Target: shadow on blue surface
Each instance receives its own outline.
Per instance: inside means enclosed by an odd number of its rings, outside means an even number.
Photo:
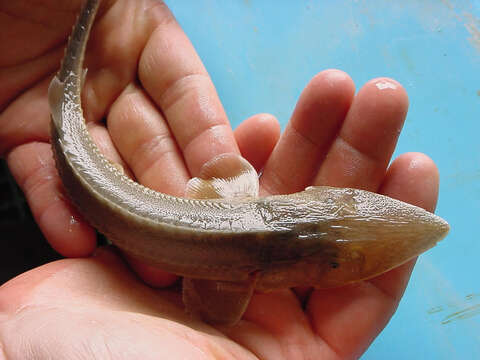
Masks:
[[[186,1],[176,2],[169,0],[168,4],[195,46],[211,75],[228,114],[234,126],[254,113],[273,112],[285,126],[301,91],[313,75],[326,68],[339,68],[349,73],[359,87],[372,77],[385,76],[394,78],[404,85],[410,97],[410,111],[395,154],[411,151],[424,152],[433,158],[440,169],[441,187],[437,213],[450,222],[452,230],[447,239],[419,259],[409,286],[397,312],[390,323],[362,358],[371,359],[480,359],[480,260],[480,246],[476,227],[480,222],[480,146],[478,141],[480,113],[480,1],[341,1],[331,2],[309,1]]]

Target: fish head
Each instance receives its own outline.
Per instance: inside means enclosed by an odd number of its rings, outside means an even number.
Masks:
[[[362,190],[326,187],[311,187],[298,194],[296,223],[289,225],[296,237],[295,248],[302,249],[303,253],[299,256],[295,266],[290,266],[290,273],[283,274],[283,282],[290,278],[292,282],[323,288],[340,286],[377,276],[403,264],[431,248],[447,235],[449,228],[448,223],[440,217],[421,208],[386,196]],[[285,268],[278,273],[289,271]]]

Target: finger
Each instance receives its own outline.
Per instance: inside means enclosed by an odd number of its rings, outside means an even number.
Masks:
[[[156,107],[141,89],[133,84],[124,90],[112,107],[107,120],[107,125],[112,138],[120,153],[134,173],[138,181],[144,185],[160,192],[183,197],[186,184],[189,178],[189,173],[185,166],[182,155],[166,123]]]
[[[134,174],[137,180],[144,185],[155,190],[175,196],[184,196],[185,187],[190,175],[185,166],[182,155],[166,123],[161,114],[145,93],[137,86],[131,83],[122,93],[112,106],[107,119],[108,131],[120,154]],[[130,256],[126,256],[127,261],[140,278],[151,286],[160,287],[168,286],[174,283],[178,277],[162,270],[145,264]]]
[[[235,129],[234,134],[242,156],[250,162],[259,173],[261,171],[279,139],[280,135],[280,126],[277,119],[273,115],[267,114],[257,114],[245,120]]]
[[[46,96],[49,83],[49,79],[46,79],[33,87],[31,90],[21,95],[7,107],[4,111],[0,112],[0,156],[4,155],[17,146],[29,142],[35,141],[48,142],[50,137],[49,131],[50,111]]]
[[[92,253],[96,245],[96,236],[95,232],[72,206],[63,193],[63,187],[56,168],[50,145],[45,143],[34,142],[14,148],[7,156],[7,161],[12,174],[24,193],[34,217],[42,232],[53,248],[61,254],[68,257],[75,257],[86,256]]]
[[[239,152],[230,126],[213,84],[192,45],[172,16],[167,22],[165,14],[159,14],[163,19],[151,36],[141,55],[139,65],[139,78],[142,84],[154,101],[161,109],[182,152],[188,169],[193,176],[198,174],[202,165],[216,155],[229,152]]]
[[[389,320],[395,309],[406,284],[413,263],[409,263],[375,279],[336,289],[320,290],[314,290],[311,295],[306,310],[310,314],[315,332],[334,349],[341,358],[354,358],[360,356]],[[382,189],[386,195],[399,199],[409,201],[430,210],[434,208],[438,191],[438,172],[433,162],[423,154],[407,154],[400,157],[392,164],[382,185]],[[355,318],[355,326],[350,325]]]
[[[389,168],[386,176],[380,188],[379,192],[423,208],[433,213],[437,203],[439,184],[439,175],[438,170],[435,164],[430,158],[423,154],[419,153],[408,153],[402,155],[394,161]],[[399,300],[403,293],[408,282],[409,275],[413,269],[415,260],[371,280],[372,283],[393,298]]]
[[[291,119],[266,165],[261,180],[261,185],[269,194],[280,193],[289,193],[301,190],[311,182],[317,171],[320,163],[324,158],[346,115],[352,101],[354,93],[354,84],[348,75],[338,70],[328,70],[320,73],[313,78],[302,93]]]
[[[381,182],[405,119],[408,107],[408,97],[402,86],[396,81],[386,78],[379,78],[370,81],[361,89],[355,98],[340,132],[329,150],[328,154],[320,169],[314,181],[315,185],[332,185],[342,187],[352,187],[376,191]]]
[[[95,21],[91,35],[88,41],[84,67],[88,70],[82,92],[82,101],[84,112],[84,116],[87,122],[99,121],[105,117],[110,107],[122,91],[130,82],[135,81],[137,74],[137,67],[140,54],[154,28],[155,24],[150,15],[154,10],[149,11],[144,2],[130,1],[117,1],[103,2],[103,8],[101,7]],[[119,22],[123,26],[118,26]]]

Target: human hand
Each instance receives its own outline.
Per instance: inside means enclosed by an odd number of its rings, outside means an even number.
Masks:
[[[140,1],[118,0],[103,3],[89,42],[85,65],[88,69],[83,95],[84,112],[90,132],[103,152],[112,160],[121,164],[128,174],[143,184],[156,190],[175,195],[183,195],[186,182],[198,173],[202,164],[218,154],[229,152],[239,152],[246,148],[254,148],[247,156],[254,166],[264,163],[279,136],[279,124],[271,115],[260,115],[250,118],[233,133],[209,76],[190,43],[165,5],[158,1]],[[0,31],[7,41],[1,43],[0,59],[2,91],[0,97],[0,153],[5,155],[12,172],[25,194],[36,220],[50,244],[63,256],[76,257],[90,255],[96,247],[95,233],[76,211],[65,196],[52,156],[49,141],[50,112],[47,100],[47,87],[59,64],[66,38],[77,13],[80,1],[73,5],[51,0],[22,13],[22,1],[2,5],[5,14],[13,14],[2,21]],[[161,285],[175,281],[171,276],[131,260],[132,265],[143,278],[152,284]]]
[[[70,259],[54,262],[21,275],[0,288],[0,342],[5,358],[66,359],[76,357],[124,359],[137,358],[201,359],[220,358],[253,359],[351,359],[360,356],[393,314],[407,282],[412,262],[371,280],[337,289],[305,291],[284,290],[254,295],[242,321],[233,327],[213,327],[191,320],[183,311],[179,292],[171,289],[157,290],[150,288],[135,278],[122,261],[111,249],[100,248],[94,257],[87,259]],[[389,169],[381,187],[387,194],[411,201],[428,209],[434,206],[437,177],[433,163],[422,154],[407,154],[396,160]]]
[[[407,103],[406,96],[400,85],[389,79],[378,79],[368,83],[354,99],[353,83],[346,74],[336,71],[323,72],[314,78],[302,95],[292,118],[276,148],[268,157],[278,134],[278,126],[272,117],[255,117],[238,128],[234,139],[212,86],[205,74],[185,72],[170,79],[162,72],[148,74],[157,77],[150,83],[148,77],[142,80],[142,61],[158,64],[158,68],[171,69],[161,65],[169,48],[165,42],[182,37],[186,50],[180,56],[192,55],[193,50],[175,22],[162,22],[172,33],[155,30],[141,52],[138,73],[141,85],[136,84],[133,67],[132,79],[122,86],[116,87],[125,74],[119,67],[120,78],[110,82],[117,74],[107,66],[113,56],[87,61],[89,69],[84,100],[91,131],[103,150],[112,158],[130,165],[137,180],[160,191],[175,193],[176,186],[196,174],[202,163],[221,152],[239,151],[259,169],[267,160],[261,180],[262,194],[300,191],[308,184],[358,187],[383,193],[432,210],[436,200],[438,177],[435,166],[428,158],[419,154],[408,154],[396,160],[386,173],[386,168],[406,113]],[[277,351],[295,351],[344,357],[361,353],[386,323],[393,312],[406,284],[411,263],[370,281],[336,290],[316,290],[310,293],[299,290],[295,294],[288,290],[254,296],[245,316],[246,322],[264,328],[263,337],[273,337],[277,343]],[[31,121],[32,104],[45,102],[45,139],[48,140],[48,107],[37,84],[8,106],[0,119],[0,125],[7,125],[0,132],[1,143],[10,151],[8,157],[9,164],[25,190],[40,224],[57,231],[58,242],[50,240],[56,248],[88,253],[94,249],[93,232],[80,220],[72,225],[69,221],[74,211],[61,195],[61,187],[51,160],[48,144],[31,142],[37,128],[15,127],[15,123],[4,120],[23,114],[20,119]],[[248,325],[243,324],[227,330],[229,336],[249,348],[255,345],[262,336],[249,337],[237,329]],[[160,284],[173,280],[153,275],[143,268],[142,276]],[[111,10],[107,10],[91,38],[100,38],[102,23]],[[108,132],[93,120],[107,116]],[[107,91],[97,98],[98,88],[108,90],[114,87],[113,95]],[[98,40],[90,47],[109,49]],[[185,66],[173,55],[171,65]],[[156,105],[162,109],[165,121],[158,112]],[[193,131],[184,125],[183,121],[195,127]],[[198,57],[193,63],[202,70]],[[356,319],[356,327],[351,327],[351,319]],[[162,100],[171,105],[165,110]],[[126,130],[131,125],[137,132]],[[67,214],[62,221],[58,214]],[[264,352],[255,348],[262,357]],[[264,129],[261,135],[256,129]]]
[[[186,356],[192,358],[225,357],[274,359],[295,357],[336,359],[357,358],[381,330],[394,312],[408,279],[413,263],[407,264],[374,279],[337,289],[319,290],[302,289],[286,290],[254,295],[242,321],[232,328],[212,327],[194,322],[183,313],[178,293],[171,290],[156,291],[147,287],[130,274],[121,260],[110,251],[100,250],[95,258],[64,260],[39,268],[12,281],[1,289],[0,296],[4,320],[0,329],[5,353],[13,358],[29,351],[40,358],[52,355],[67,359],[73,352],[104,357],[106,352],[113,358],[141,357],[146,358],[164,354],[171,358]],[[423,154],[407,154],[400,157],[385,171],[389,158],[405,115],[407,102],[403,89],[391,79],[371,80],[353,99],[353,85],[347,74],[333,70],[318,74],[305,89],[289,124],[264,168],[262,193],[292,192],[311,182],[318,184],[360,187],[378,191],[433,211],[437,193],[438,177],[435,165]],[[40,338],[32,332],[41,325],[47,329]],[[387,90],[380,90],[387,82],[392,86]],[[244,153],[255,150],[251,147],[245,146]]]

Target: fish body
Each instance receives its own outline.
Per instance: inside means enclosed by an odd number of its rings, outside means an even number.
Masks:
[[[58,171],[69,196],[85,218],[116,245],[129,255],[170,272],[184,276],[184,301],[188,311],[214,323],[236,323],[242,314],[254,289],[265,291],[302,285],[325,288],[339,286],[369,278],[390,270],[429,249],[445,236],[449,228],[443,219],[420,208],[379,194],[357,189],[326,187],[311,187],[294,194],[263,197],[238,195],[225,197],[220,190],[212,199],[198,199],[176,197],[154,191],[131,180],[101,154],[89,135],[82,112],[81,95],[85,48],[98,6],[99,0],[88,0],[80,15],[69,41],[61,68],[49,86],[49,100],[52,114],[51,140]],[[232,155],[229,159],[245,170],[241,176],[258,188],[258,178],[245,161]],[[202,194],[205,179],[197,179],[197,195]],[[223,180],[221,187],[226,191],[233,183]],[[218,167],[225,159],[219,158]]]

